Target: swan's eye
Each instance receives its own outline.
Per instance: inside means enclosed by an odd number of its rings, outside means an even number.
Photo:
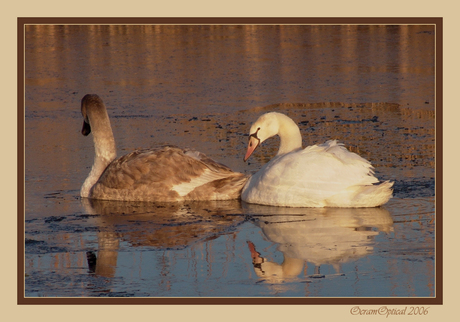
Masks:
[[[257,137],[258,132],[260,129],[260,127],[258,127],[255,133],[254,133],[249,136],[249,140],[252,138],[250,137],[254,137],[254,138],[259,140],[258,135]]]

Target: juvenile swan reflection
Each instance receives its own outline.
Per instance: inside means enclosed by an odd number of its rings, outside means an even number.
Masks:
[[[380,232],[391,232],[393,223],[389,212],[383,208],[283,208],[244,204],[245,212],[251,214],[254,224],[260,227],[266,239],[278,245],[276,249],[282,252],[284,259],[281,264],[272,262],[261,256],[252,242],[248,240],[248,245],[251,255],[256,275],[271,282],[279,282],[283,280],[296,277],[302,272],[305,261],[315,265],[315,273],[318,277],[320,265],[331,264],[338,274],[341,269],[341,264],[356,260],[372,253],[375,242],[374,237]]]
[[[97,232],[98,243],[97,256],[93,250],[88,250],[87,255],[89,271],[107,277],[113,277],[116,270],[120,241],[128,242],[131,247],[152,247],[156,249],[183,249],[193,244],[218,237],[244,221],[242,214],[240,200],[216,201],[198,201],[171,203],[158,203],[107,201],[82,198],[82,204],[86,212],[97,220]]]

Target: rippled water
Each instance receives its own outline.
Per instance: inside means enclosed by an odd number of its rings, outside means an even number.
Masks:
[[[435,119],[434,96],[434,30],[432,26],[27,26],[26,31],[25,183],[24,260],[26,297],[432,297],[436,295],[435,270]],[[394,199],[380,209],[293,209],[250,205],[239,201],[173,204],[122,203],[80,200],[79,189],[92,164],[94,153],[91,139],[81,136],[80,99],[87,93],[98,93],[107,104],[120,156],[136,148],[166,144],[193,147],[241,172],[255,172],[276,153],[278,139],[266,141],[246,164],[242,161],[250,125],[262,112],[275,110],[288,114],[300,125],[305,146],[334,138],[372,162],[380,179],[395,181]]]

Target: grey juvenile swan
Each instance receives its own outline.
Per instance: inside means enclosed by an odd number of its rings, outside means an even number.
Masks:
[[[108,200],[135,201],[165,201],[202,200],[227,200],[240,198],[241,190],[249,177],[241,173],[233,172],[230,168],[211,159],[196,150],[183,149],[173,146],[163,146],[158,148],[137,150],[116,159],[116,145],[106,108],[101,98],[95,94],[87,94],[81,99],[81,111],[84,119],[82,133],[86,136],[92,133],[95,147],[95,159],[90,173],[84,182],[80,192],[81,197]]]

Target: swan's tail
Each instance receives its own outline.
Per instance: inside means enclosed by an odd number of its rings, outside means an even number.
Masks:
[[[186,197],[195,200],[229,200],[240,199],[241,195],[241,191],[248,180],[249,176],[239,173],[232,173],[225,178],[212,181],[198,187],[188,194]]]
[[[355,196],[355,201],[356,207],[377,207],[387,203],[392,196],[393,191],[392,187],[395,182],[386,181],[376,185],[364,186],[361,192]]]
[[[394,183],[389,181],[386,181],[378,184],[355,186],[350,187],[342,192],[331,197],[326,200],[326,207],[350,207],[354,208],[373,207],[377,207],[387,203],[392,196],[393,191],[392,187]]]

